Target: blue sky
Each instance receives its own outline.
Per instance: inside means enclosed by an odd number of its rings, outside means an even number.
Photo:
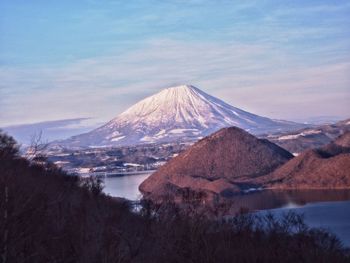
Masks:
[[[304,120],[321,116],[344,118],[350,117],[350,1],[236,1],[172,0],[106,1],[89,0],[83,1],[33,1],[1,0],[0,8],[0,126],[89,117],[79,124],[93,127],[114,117],[137,101],[166,87],[178,84],[191,84],[233,105],[263,116],[293,120]]]

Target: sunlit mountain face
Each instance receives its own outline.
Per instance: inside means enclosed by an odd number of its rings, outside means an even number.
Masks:
[[[255,134],[271,131],[285,130],[300,127],[300,125],[296,123],[271,119],[250,113],[230,105],[221,100],[210,95],[191,85],[182,85],[164,89],[158,93],[140,101],[128,109],[106,124],[90,132],[72,137],[70,139],[57,142],[60,145],[75,147],[87,147],[120,146],[150,143],[171,142],[180,140],[187,141],[191,140],[195,141],[204,137],[224,127],[236,126]]]

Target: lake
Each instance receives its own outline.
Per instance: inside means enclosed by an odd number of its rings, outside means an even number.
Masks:
[[[230,213],[234,214],[241,210],[248,211],[255,214],[266,215],[268,212],[278,217],[290,211],[303,215],[306,224],[310,227],[319,227],[324,228],[337,235],[346,247],[350,247],[350,190],[264,190],[251,193],[239,195],[232,198],[232,207]]]
[[[122,197],[131,200],[136,200],[140,198],[141,194],[138,189],[138,186],[147,178],[154,172],[152,171],[148,171],[140,173],[132,174],[119,174],[116,176],[111,176],[104,178],[104,182],[105,186],[103,191],[111,196]]]
[[[345,246],[350,247],[350,200],[347,201],[334,201],[330,202],[310,203],[303,206],[295,206],[291,204],[284,207],[269,210],[265,210],[255,213],[258,214],[265,214],[270,212],[278,217],[282,216],[285,212],[292,211],[296,213],[304,215],[304,220],[307,225],[311,227],[319,227],[324,228],[335,234],[342,241]]]
[[[305,222],[311,227],[320,227],[328,229],[339,237],[346,246],[350,247],[350,190],[278,190],[266,190],[257,192],[235,196],[232,200],[234,211],[238,211],[242,207],[248,211],[253,211],[257,214],[265,214],[269,212],[277,216],[281,216],[284,213],[291,211],[304,215]],[[112,196],[116,196],[126,198],[132,200],[138,200],[141,196],[138,187],[145,179],[151,175],[153,171],[144,173],[121,175],[104,178],[105,184],[104,192]]]

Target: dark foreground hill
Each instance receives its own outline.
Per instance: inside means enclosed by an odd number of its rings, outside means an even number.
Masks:
[[[235,183],[245,178],[254,178],[269,173],[293,157],[289,152],[274,144],[265,139],[259,139],[243,130],[235,127],[225,128],[201,140],[179,155],[168,162],[153,174],[140,185],[140,190],[149,198],[156,198],[169,195],[175,195],[181,189],[188,188],[197,191],[204,191],[225,196],[241,190]]]
[[[102,194],[100,186],[95,180],[80,181],[75,177],[68,176],[53,166],[43,163],[42,159],[26,160],[20,157],[14,141],[0,132],[0,249],[1,263],[44,262],[180,262],[349,262],[349,258],[337,239],[325,231],[307,228],[299,218],[290,214],[281,222],[271,218],[260,219],[249,216],[238,216],[226,222],[208,220],[195,213],[182,212],[173,204],[166,204],[155,206],[148,202],[143,203],[138,214],[133,213],[127,203],[116,200]]]

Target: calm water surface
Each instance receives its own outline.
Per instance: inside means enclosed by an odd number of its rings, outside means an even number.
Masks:
[[[343,243],[345,246],[350,247],[350,200],[346,201],[334,201],[330,202],[310,203],[303,206],[299,206],[292,203],[284,207],[257,212],[257,214],[265,214],[269,212],[279,217],[288,212],[289,211],[295,212],[304,216],[305,222],[308,226],[313,227],[319,227],[324,228],[335,234]]]
[[[290,190],[278,191],[267,190],[263,191],[240,195],[232,198],[235,212],[242,208],[258,214],[271,213],[277,216],[282,216],[282,214],[291,211],[304,215],[305,222],[311,227],[320,227],[328,229],[339,237],[346,246],[350,247],[350,190]],[[105,178],[105,185],[104,192],[112,196],[116,196],[126,198],[132,200],[137,200],[142,196],[137,187],[153,173],[151,172],[145,172],[145,173],[129,175],[120,175],[113,177],[109,177]]]
[[[311,227],[320,227],[326,229],[335,234],[342,241],[345,246],[350,247],[350,190],[278,190],[266,190],[262,191],[238,196],[232,199],[236,210],[242,207],[257,214],[264,214],[271,213],[279,218],[284,214],[290,211],[303,215],[306,224]]]
[[[131,200],[136,200],[140,198],[141,194],[138,189],[138,186],[147,178],[151,175],[153,171],[151,172],[147,172],[135,174],[121,175],[108,177],[104,178],[105,187],[104,188],[104,192],[112,196],[121,197]]]

